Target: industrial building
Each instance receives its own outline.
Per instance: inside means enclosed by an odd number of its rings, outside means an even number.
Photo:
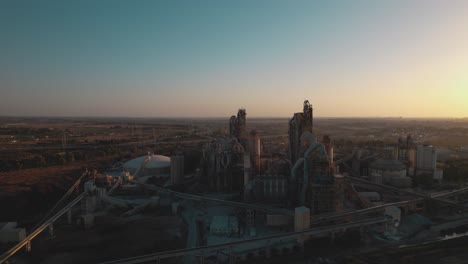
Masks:
[[[366,177],[375,183],[388,185],[399,188],[412,188],[415,177],[424,174],[431,176],[433,180],[440,182],[443,178],[443,170],[437,167],[437,151],[434,146],[424,145],[418,145],[413,139],[411,135],[407,135],[406,139],[400,138],[397,143],[378,149],[369,151],[360,149],[355,151],[351,157],[352,161],[352,172]],[[368,156],[363,158],[364,150]]]
[[[435,147],[434,146],[426,145],[418,145],[417,148],[416,172],[416,176],[423,173],[427,173],[432,174],[435,172],[437,163],[437,151]]]
[[[185,178],[185,166],[188,162],[180,151],[168,156],[149,154],[125,162],[122,167],[125,175],[116,177],[110,186],[96,186],[96,179],[84,181],[81,185],[84,192],[41,226],[42,230],[48,228],[53,231],[53,223],[62,215],[67,214],[68,222],[87,229],[99,224],[99,218],[113,211],[118,211],[121,219],[150,211],[151,218],[162,216],[180,220],[182,224],[170,231],[172,237],[179,237],[188,248],[134,257],[115,263],[158,261],[165,258],[186,256],[185,262],[192,263],[198,258],[202,261],[205,256],[216,256],[217,260],[225,257],[233,262],[250,254],[267,257],[271,256],[273,251],[292,252],[294,248],[302,249],[306,241],[318,237],[329,237],[332,244],[336,234],[344,234],[350,229],[358,230],[362,241],[375,234],[380,241],[403,237],[400,225],[407,219],[423,219],[411,214],[424,210],[426,200],[441,203],[460,210],[461,205],[445,199],[447,194],[440,195],[441,199],[411,192],[406,189],[412,186],[411,170],[417,173],[436,172],[437,153],[434,147],[416,145],[409,135],[406,140],[400,139],[397,145],[364,150],[354,149],[351,155],[341,153],[342,158],[335,160],[335,151],[332,139],[325,134],[320,140],[313,130],[313,110],[308,100],[303,102],[303,112],[294,114],[289,121],[287,153],[271,154],[268,148],[263,149],[261,137],[254,129],[247,133],[246,109],[239,109],[236,115],[229,119],[229,135],[222,137],[208,137],[203,143],[197,177]],[[0,242],[23,241],[18,248],[31,246],[24,230],[10,224],[0,225]],[[151,177],[162,179],[163,184],[143,180]],[[411,221],[410,229],[421,228]],[[337,168],[338,164],[342,166],[343,174]],[[71,208],[79,202],[80,208]],[[73,218],[71,212],[78,212]],[[367,227],[373,231],[366,233]]]
[[[385,184],[397,187],[406,188],[411,187],[412,181],[411,177],[407,177],[407,166],[402,162],[398,160],[394,159],[379,159],[369,164],[369,169],[372,176],[375,182],[381,181],[375,179],[381,177],[383,185]]]
[[[235,138],[244,145],[247,137],[246,118],[246,110],[242,108],[238,110],[237,116],[232,115],[230,119],[229,126],[230,136]]]
[[[403,162],[407,167],[407,175],[410,176],[414,176],[416,163],[416,145],[411,135],[407,135],[406,139],[400,138],[398,142],[397,147],[398,154],[397,159]]]
[[[261,158],[261,142],[259,137],[255,130],[247,133],[246,109],[239,109],[237,115],[230,118],[229,123],[230,133],[228,138],[217,138],[204,146],[202,151],[201,174],[204,175],[204,180],[212,190],[221,191],[225,190],[234,191],[243,191],[244,187],[252,180],[255,174],[259,173],[263,170]]]
[[[219,140],[206,146],[204,150],[204,167],[209,179],[210,186],[216,186],[216,190],[222,190],[223,184],[227,182],[235,191],[235,186],[229,183],[229,179],[243,179],[244,186],[243,191],[245,201],[253,201],[259,203],[272,203],[293,206],[307,206],[315,214],[334,211],[336,206],[335,169],[333,158],[333,148],[330,137],[324,135],[323,144],[317,141],[315,135],[311,133],[313,124],[312,106],[306,100],[303,105],[303,113],[295,113],[289,124],[289,159],[273,156],[266,158],[261,158],[261,146],[259,137],[254,131],[246,138],[242,139],[243,132],[246,128],[245,109],[240,109],[237,116],[231,117],[230,122],[231,140],[232,144],[226,144],[226,140]],[[242,153],[244,157],[243,163],[234,163],[239,160]],[[238,140],[248,143],[242,145]],[[240,175],[243,167],[243,177]]]
[[[210,188],[217,191],[228,190],[240,190],[244,184],[244,146],[241,145],[236,138],[224,139],[220,138],[211,142],[204,146],[202,160],[201,169],[202,173],[205,177],[203,180],[207,183]]]
[[[317,141],[315,135],[309,132],[304,132],[301,137],[301,142],[305,150],[302,155],[293,165],[291,173],[292,186],[291,191],[292,194],[299,194],[298,200],[300,205],[307,206],[311,209],[313,214],[334,211],[334,203],[333,198],[335,197],[334,180],[334,171],[331,166],[330,161],[325,146]]]
[[[313,109],[311,104],[306,99],[303,106],[303,112],[295,113],[289,122],[289,160],[294,164],[300,156],[300,153],[302,149],[301,144],[301,137],[303,133],[308,132],[313,133]]]

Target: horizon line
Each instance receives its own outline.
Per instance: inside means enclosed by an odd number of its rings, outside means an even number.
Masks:
[[[236,115],[226,116],[201,116],[193,117],[175,116],[171,117],[169,116],[97,116],[75,115],[62,115],[64,116],[55,115],[0,115],[0,118],[117,118],[150,119],[229,119],[230,117]],[[323,119],[468,119],[468,117],[452,117],[448,116],[436,117],[431,116],[423,117],[399,116],[315,116],[312,118]],[[249,116],[246,118],[257,119],[289,119],[292,117],[280,116]]]

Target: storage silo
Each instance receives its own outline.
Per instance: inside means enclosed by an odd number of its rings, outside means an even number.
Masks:
[[[171,173],[170,171],[171,183],[174,185],[183,183],[184,179],[184,156],[178,155],[171,157]]]

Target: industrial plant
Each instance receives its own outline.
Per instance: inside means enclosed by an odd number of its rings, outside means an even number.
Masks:
[[[34,228],[27,230],[14,222],[0,223],[0,244],[7,246],[0,257],[0,263],[15,263],[15,259],[28,260],[25,255],[34,253],[35,247],[47,247],[69,235],[85,241],[87,235],[104,229],[116,222],[122,225],[111,232],[121,232],[130,221],[138,221],[162,228],[168,241],[181,241],[182,247],[164,251],[138,254],[138,250],[131,252],[115,252],[106,259],[80,256],[73,256],[78,262],[97,263],[252,263],[259,259],[287,263],[296,256],[315,250],[313,244],[319,241],[333,247],[338,241],[348,239],[365,249],[410,244],[438,239],[441,232],[465,225],[467,188],[431,193],[420,192],[414,188],[414,181],[423,177],[436,181],[443,180],[443,170],[437,163],[438,150],[434,146],[422,144],[409,135],[384,146],[356,146],[350,150],[335,148],[332,136],[315,131],[314,110],[310,102],[305,100],[301,112],[293,113],[288,123],[287,143],[284,147],[264,145],[261,132],[250,126],[246,109],[239,109],[237,114],[225,119],[226,135],[201,135],[204,141],[196,147],[199,154],[195,167],[188,167],[187,146],[179,142],[168,157],[156,149],[149,150],[143,155],[119,162],[101,171],[86,170]],[[366,263],[344,258],[340,263]],[[339,263],[330,260],[315,263]],[[153,229],[148,228],[146,232],[150,237]]]

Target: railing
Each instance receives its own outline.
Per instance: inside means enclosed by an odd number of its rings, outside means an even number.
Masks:
[[[292,210],[277,208],[270,207],[259,205],[230,201],[212,198],[207,197],[199,196],[173,191],[169,189],[141,183],[136,183],[150,189],[171,194],[178,197],[191,200],[209,202],[227,205],[229,206],[252,209],[264,212],[270,212],[283,215],[293,216],[295,214]]]
[[[305,236],[314,235],[331,232],[340,232],[346,229],[381,223],[388,221],[388,218],[375,218],[343,224],[320,228],[306,230],[298,232],[292,232],[276,235],[257,238],[245,240],[222,244],[185,249],[161,252],[118,260],[106,262],[101,264],[129,264],[146,262],[151,261],[157,261],[163,259],[174,257],[196,254],[201,254],[201,255],[215,251],[226,249],[232,249],[237,246],[251,244],[260,245],[263,243],[267,244],[268,243],[279,240],[284,240],[296,238],[302,238]],[[268,246],[266,245],[262,247]]]
[[[443,198],[457,195],[461,193],[468,192],[468,187],[466,187],[461,189],[460,189],[446,193],[433,196],[431,197],[434,198]]]
[[[416,198],[418,199],[397,202],[384,204],[367,208],[364,209],[347,212],[342,212],[330,214],[324,215],[326,216],[316,215],[311,217],[311,224],[317,224],[326,221],[328,221],[348,216],[352,216],[364,214],[383,210],[387,207],[392,206],[402,206],[410,204],[419,202],[425,200],[422,198]]]
[[[34,226],[33,230],[37,229],[40,225],[46,221],[49,216],[53,213],[62,202],[66,200],[71,193],[77,188],[79,187],[79,185],[83,179],[86,175],[86,173],[83,173],[80,177],[70,188],[60,200],[56,202],[54,206],[50,209],[42,219]]]
[[[468,207],[464,206],[448,200],[439,199],[438,197],[443,197],[448,195],[449,194],[445,194],[440,196],[433,197],[426,195],[410,191],[404,190],[386,185],[382,184],[374,183],[369,181],[354,177],[348,176],[344,177],[353,181],[358,182],[369,185],[377,186],[384,189],[391,190],[395,192],[403,193],[414,196],[438,202],[443,203],[452,207],[453,207],[464,210],[468,210]]]

